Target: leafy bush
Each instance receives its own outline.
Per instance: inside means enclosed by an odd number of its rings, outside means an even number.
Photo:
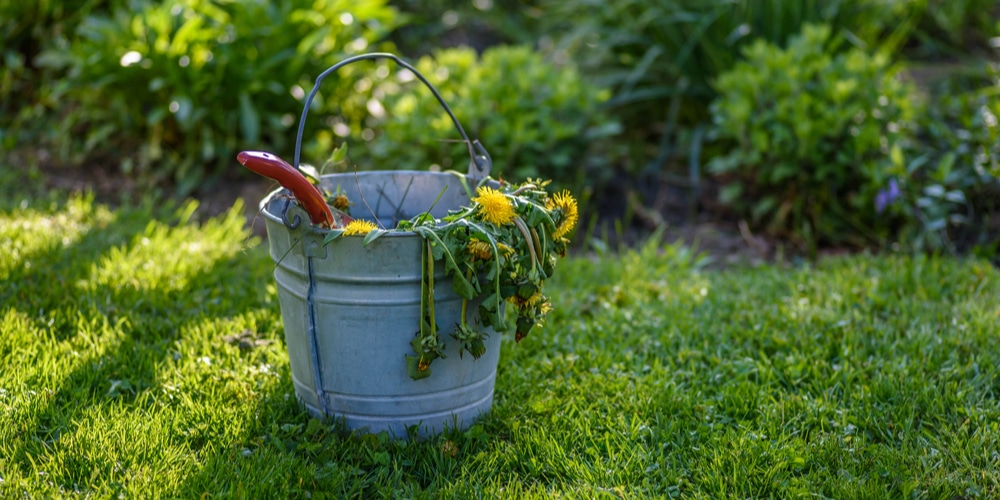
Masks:
[[[450,47],[467,46],[482,51],[489,47],[501,44],[522,44],[535,42],[544,23],[544,12],[540,7],[541,0],[479,0],[470,2],[466,0],[393,0],[393,4],[405,18],[406,22],[393,33],[391,38],[403,53],[410,57],[428,56],[431,50]]]
[[[0,0],[0,33],[5,34],[0,39],[0,148],[13,147],[17,138],[13,134],[7,135],[7,131],[24,133],[26,128],[30,128],[32,105],[38,98],[39,89],[48,85],[53,81],[54,76],[35,67],[34,60],[54,39],[75,30],[78,24],[89,14],[108,12],[125,4],[125,0],[49,0],[33,2],[24,2],[13,0]]]
[[[963,57],[974,51],[989,52],[989,38],[1000,34],[1000,26],[994,24],[1000,13],[1000,5],[994,0],[895,0],[900,3],[911,3],[921,15],[913,33],[912,47],[908,51],[919,57]]]
[[[897,164],[893,167],[897,176],[911,179],[908,186],[904,186],[902,199],[891,208],[904,214],[918,223],[903,233],[903,239],[911,242],[917,248],[954,251],[972,250],[995,258],[998,254],[997,243],[1000,239],[997,235],[1000,224],[998,213],[1000,194],[1000,110],[998,75],[993,75],[993,83],[981,73],[970,78],[963,75],[948,79],[938,88],[933,89],[931,106],[920,117],[919,140],[911,154],[913,158],[904,172]]]
[[[71,38],[38,57],[41,65],[66,72],[67,77],[53,88],[49,105],[64,111],[56,140],[63,154],[75,153],[76,158],[95,153],[114,154],[125,172],[135,171],[154,180],[176,180],[180,192],[186,192],[205,178],[233,165],[233,151],[263,147],[286,155],[294,135],[290,131],[301,108],[300,99],[317,74],[349,53],[362,51],[394,26],[395,12],[381,0],[314,0],[236,2],[205,0],[176,0],[154,3],[135,0],[129,10],[119,9],[113,16],[89,15]],[[328,100],[344,90],[334,88],[327,91]]]
[[[608,172],[599,162],[590,160],[588,153],[593,151],[592,143],[616,132],[617,126],[598,111],[599,104],[607,98],[607,93],[585,83],[572,67],[555,65],[525,46],[499,46],[486,50],[479,59],[473,50],[466,48],[442,50],[421,59],[414,65],[440,92],[472,139],[478,138],[494,158],[493,176],[514,179],[542,177],[553,179],[564,186],[596,181]],[[469,160],[466,144],[451,141],[457,137],[454,126],[432,93],[407,72],[392,78],[386,70],[377,81],[374,95],[382,100],[371,102],[369,108],[375,111],[368,125],[380,133],[369,141],[353,159],[360,164],[367,163],[393,169],[425,169],[434,164],[444,169],[466,170]]]
[[[650,127],[650,123],[666,123],[668,132],[673,126],[700,123],[708,117],[708,104],[715,97],[714,78],[731,68],[740,58],[740,49],[755,40],[763,39],[781,47],[808,22],[822,22],[844,31],[859,43],[896,45],[907,36],[906,8],[900,1],[868,0],[812,0],[784,2],[771,0],[672,0],[653,2],[638,0],[574,0],[566,2],[547,2],[548,17],[556,23],[552,30],[562,34],[554,51],[567,53],[602,85],[613,89],[614,97],[608,102],[637,134],[661,133],[664,128]]]
[[[715,81],[720,95],[711,107],[718,138],[733,142],[731,152],[712,161],[709,168],[729,184],[721,192],[722,200],[772,235],[789,238],[815,251],[818,242],[862,244],[881,240],[886,223],[879,222],[873,202],[878,192],[890,185],[889,169],[893,161],[901,163],[903,141],[911,135],[913,89],[899,80],[897,72],[882,55],[871,56],[856,48],[835,55],[836,44],[829,26],[806,25],[801,34],[793,38],[785,50],[759,39],[744,50],[745,59]]]

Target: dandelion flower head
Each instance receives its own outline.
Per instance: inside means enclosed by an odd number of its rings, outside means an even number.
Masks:
[[[579,215],[577,202],[567,190],[562,191],[562,192],[555,194],[548,204],[548,208],[561,210],[563,214],[561,218],[560,222],[552,236],[555,240],[566,236],[575,226],[578,221]]]
[[[351,204],[349,199],[346,195],[342,194],[338,194],[333,198],[332,205],[339,210],[347,210]]]
[[[509,197],[499,191],[489,187],[484,186],[477,188],[477,196],[471,200],[479,205],[478,214],[485,220],[497,226],[502,226],[510,223],[516,215],[514,211],[513,204]]]
[[[489,243],[473,238],[471,238],[467,246],[468,252],[478,259],[483,260],[489,260],[492,255],[492,249]]]
[[[376,225],[370,221],[355,219],[346,225],[344,229],[343,235],[347,236],[354,235],[365,235],[376,229]]]

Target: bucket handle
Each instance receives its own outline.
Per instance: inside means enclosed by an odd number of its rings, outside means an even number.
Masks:
[[[300,152],[305,123],[312,100],[318,91],[320,84],[324,78],[342,67],[360,60],[391,59],[399,65],[410,71],[428,87],[451,119],[468,148],[472,161],[469,167],[468,176],[474,178],[484,178],[489,175],[492,165],[492,160],[489,154],[477,139],[471,141],[460,123],[435,87],[414,67],[393,54],[376,52],[349,57],[326,70],[317,77],[315,84],[305,101],[297,132],[293,165],[296,170],[300,170]]]

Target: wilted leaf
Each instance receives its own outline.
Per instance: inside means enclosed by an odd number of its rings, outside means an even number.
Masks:
[[[337,230],[332,230],[326,234],[322,243],[324,247],[325,246],[342,236],[344,232],[342,229]]]
[[[388,233],[388,231],[383,229],[374,229],[368,233],[365,237],[363,241],[363,246],[367,247],[371,243],[380,237]]]

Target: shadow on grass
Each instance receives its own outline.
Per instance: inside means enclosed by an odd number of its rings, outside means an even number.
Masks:
[[[143,463],[120,463],[144,458],[156,460],[157,450],[129,456],[126,443],[108,443],[110,450],[83,454],[60,452],[60,438],[77,435],[95,407],[135,414],[130,420],[142,421],[143,414],[156,413],[163,389],[160,382],[178,360],[177,345],[185,330],[207,321],[222,322],[245,313],[247,304],[259,305],[265,293],[258,273],[247,271],[244,254],[230,250],[209,259],[185,277],[179,286],[158,286],[143,282],[140,269],[114,268],[107,270],[122,277],[96,281],[95,275],[109,260],[141,250],[149,234],[151,220],[164,217],[163,213],[146,208],[118,211],[113,218],[84,229],[75,240],[57,241],[20,254],[0,290],[0,308],[28,318],[33,325],[33,352],[20,352],[20,360],[33,365],[21,379],[29,393],[42,393],[29,404],[12,408],[10,435],[14,438],[3,446],[13,467],[19,467],[23,477],[33,477],[40,468],[48,468],[48,479],[64,490],[106,488],[108,479],[123,469],[149,467]],[[199,461],[215,462],[215,455],[231,451],[223,446],[213,450],[209,439],[183,435],[166,437],[195,453],[208,452]],[[263,398],[276,403],[264,412],[286,414],[290,407],[279,393],[292,390],[290,381],[283,380]],[[240,440],[249,442],[256,433],[250,429]],[[54,214],[67,207],[57,204],[50,209]],[[7,344],[16,351],[16,339]],[[17,355],[0,351],[5,357]],[[221,338],[210,341],[224,344]]]

